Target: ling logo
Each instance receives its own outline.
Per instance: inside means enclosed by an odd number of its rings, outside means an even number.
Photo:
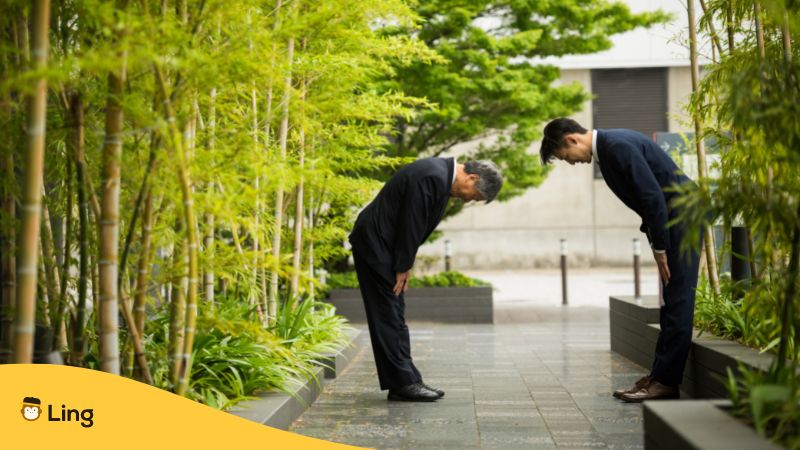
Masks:
[[[80,411],[77,409],[68,409],[65,405],[61,404],[61,412],[60,416],[54,415],[53,404],[47,405],[47,422],[64,422],[81,421],[80,425],[85,428],[91,428],[93,425],[93,409],[85,409]],[[25,397],[23,400],[22,411],[23,418],[27,421],[36,421],[39,417],[43,415],[41,400],[35,397]]]
[[[24,419],[28,421],[35,421],[40,417],[41,413],[41,403],[40,399],[33,397],[25,397],[23,400],[23,405],[21,411]]]

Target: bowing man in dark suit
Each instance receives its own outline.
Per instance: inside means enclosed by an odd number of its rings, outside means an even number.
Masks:
[[[388,399],[406,401],[433,401],[443,396],[444,392],[425,385],[419,372],[413,363],[410,351],[409,333],[404,318],[404,293],[408,287],[410,273],[418,249],[442,220],[450,196],[466,201],[492,201],[502,186],[502,177],[496,165],[489,161],[471,161],[460,164],[453,158],[426,158],[414,162],[402,168],[386,183],[377,196],[359,215],[350,236],[355,265],[367,317],[371,341],[381,389],[389,390]]]
[[[616,196],[642,218],[641,230],[647,234],[662,281],[664,304],[660,311],[660,329],[651,373],[638,381],[632,388],[614,391],[614,396],[628,402],[678,397],[686,360],[691,343],[695,295],[700,257],[695,250],[688,254],[679,252],[680,244],[686,234],[697,231],[687,229],[679,223],[668,227],[668,223],[679,213],[672,203],[677,194],[670,187],[692,182],[654,141],[639,133],[628,129],[587,130],[570,118],[559,118],[550,122],[545,128],[540,157],[545,164],[553,158],[565,161],[572,165],[597,160],[605,182]]]

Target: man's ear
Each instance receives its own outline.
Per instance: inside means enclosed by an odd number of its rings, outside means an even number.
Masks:
[[[578,144],[578,140],[577,136],[573,133],[572,133],[565,136],[564,139],[565,142],[567,147],[576,145]]]

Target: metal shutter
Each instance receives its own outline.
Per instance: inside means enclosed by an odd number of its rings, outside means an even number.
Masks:
[[[595,96],[593,103],[593,128],[628,128],[641,132],[652,137],[654,132],[668,131],[667,108],[667,68],[643,68],[641,69],[592,69],[592,89]]]
[[[592,91],[594,95],[593,104],[593,127],[601,129],[616,128],[627,128],[641,132],[648,136],[653,136],[655,132],[668,131],[667,104],[667,68],[637,68],[635,69],[592,69],[591,74]],[[599,169],[595,163],[595,178],[602,178]]]

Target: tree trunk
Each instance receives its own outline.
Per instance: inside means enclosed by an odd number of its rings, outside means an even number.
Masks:
[[[697,92],[699,83],[699,69],[697,57],[697,38],[694,7],[694,0],[688,0],[688,11],[690,46],[691,74],[692,80],[692,92]],[[720,293],[715,246],[713,231],[713,224],[705,227],[704,232],[708,273],[709,277],[709,281],[713,290],[716,294]],[[702,123],[700,118],[696,114],[694,118],[695,138],[695,142],[698,161],[699,183],[702,189],[708,189],[707,180],[707,168],[705,154],[704,143],[702,139]]]
[[[278,296],[278,273],[280,265],[281,243],[281,234],[283,217],[284,190],[282,185],[279,181],[276,193],[275,214],[272,248],[273,263],[274,265],[271,275],[269,306],[269,320],[274,320],[277,314]],[[287,145],[289,118],[289,107],[291,95],[292,81],[292,77],[291,73],[294,47],[294,37],[289,37],[287,49],[287,65],[282,102],[282,116],[279,134],[280,157],[281,163],[285,162]]]
[[[41,197],[45,141],[47,86],[46,80],[42,75],[33,81],[35,87],[28,101],[28,115],[27,122],[28,145],[25,161],[22,196],[22,219],[17,278],[18,282],[13,357],[13,363],[31,363],[33,358],[37,282],[38,248],[41,214]],[[50,14],[50,0],[34,0],[33,5],[33,29],[32,44],[34,57],[32,61],[33,68],[41,74],[47,65],[48,47],[48,33]]]

